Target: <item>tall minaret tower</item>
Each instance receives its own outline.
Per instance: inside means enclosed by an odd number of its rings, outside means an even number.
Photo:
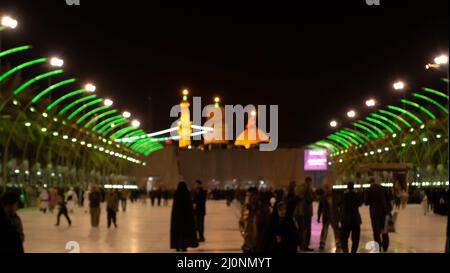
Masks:
[[[190,115],[190,104],[188,101],[189,90],[185,89],[182,92],[183,96],[183,100],[180,104],[180,112],[181,110],[179,125],[179,129],[178,131],[180,136],[179,143],[179,147],[182,148],[188,147],[191,143],[190,134],[192,133]]]

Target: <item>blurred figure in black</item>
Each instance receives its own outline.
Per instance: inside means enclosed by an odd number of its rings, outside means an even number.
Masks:
[[[382,248],[385,253],[388,249],[389,245],[389,237],[388,233],[383,232],[385,226],[386,216],[391,213],[392,209],[391,201],[389,200],[387,191],[381,184],[377,182],[372,178],[370,181],[371,185],[369,189],[366,191],[365,204],[370,207],[370,216],[372,225],[374,241]]]
[[[187,187],[186,183],[183,181],[179,183],[174,195],[171,217],[170,234],[170,248],[175,249],[183,252],[187,251],[187,247],[198,247],[198,242],[196,232],[193,208],[192,203],[192,197],[190,192]]]
[[[298,231],[292,216],[287,214],[287,204],[284,202],[280,202],[275,205],[269,224],[268,224],[263,236],[262,251],[266,253],[296,253],[298,244]]]
[[[3,193],[0,199],[0,253],[24,253],[23,245],[24,237],[23,227],[22,222],[20,218],[16,213],[19,207],[20,199],[18,193],[8,191]]]
[[[164,188],[163,188],[162,192],[163,206],[167,206],[168,205],[169,193],[168,189]]]
[[[161,204],[162,195],[162,191],[161,187],[158,187],[156,191],[155,190],[155,194],[157,201],[157,205],[160,206]]]
[[[356,253],[358,249],[360,237],[360,226],[362,222],[361,217],[359,211],[359,207],[361,204],[361,200],[359,200],[358,195],[354,191],[354,182],[349,182],[345,193],[344,193],[342,205],[342,232],[341,241],[342,247],[344,254],[349,252],[348,244],[348,240],[351,232],[352,244],[351,253]]]
[[[206,190],[203,189],[202,181],[198,180],[196,180],[195,184],[195,188],[193,194],[193,206],[196,223],[197,230],[198,234],[198,240],[199,242],[203,242],[205,241],[204,234],[204,220],[206,213],[206,203],[207,195]]]
[[[60,219],[61,215],[64,215],[70,227],[71,225],[71,220],[68,215],[68,210],[66,206],[66,202],[64,197],[63,195],[59,195],[58,198],[58,203],[57,203],[59,208],[57,216],[57,221],[55,225],[58,226],[59,226],[60,222]]]

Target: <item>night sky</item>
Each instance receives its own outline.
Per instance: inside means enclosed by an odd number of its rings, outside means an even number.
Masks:
[[[445,75],[444,71],[426,71],[423,66],[438,54],[448,52],[449,28],[449,0],[395,1],[381,1],[381,6],[367,6],[365,0],[341,1],[241,1],[183,1],[184,5],[173,1],[123,1],[81,0],[81,6],[67,6],[64,0],[0,0],[0,13],[10,14],[19,20],[19,29],[3,34],[3,48],[25,43],[34,45],[37,52],[44,55],[59,55],[64,59],[66,72],[84,81],[95,81],[99,96],[112,98],[119,109],[128,110],[141,120],[146,131],[154,131],[168,128],[175,119],[168,117],[171,106],[179,102],[181,89],[188,88],[194,96],[202,96],[203,102],[210,102],[215,95],[220,95],[226,104],[278,104],[280,112],[279,121],[279,139],[282,147],[299,147],[325,136],[331,132],[328,123],[333,118],[344,121],[347,109],[364,110],[364,102],[370,95],[385,104],[401,97],[391,89],[392,82],[398,79],[406,80],[411,88],[417,88],[434,81]]]

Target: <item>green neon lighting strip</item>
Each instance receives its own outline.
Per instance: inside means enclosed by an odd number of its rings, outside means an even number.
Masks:
[[[30,49],[32,47],[28,45],[24,46],[22,46],[18,47],[3,51],[4,52],[0,52],[0,58],[1,58],[8,55],[18,52]]]
[[[391,133],[395,133],[393,132],[395,131],[386,124],[380,121],[373,118],[367,117],[366,119],[371,122],[375,123],[383,127]]]
[[[314,145],[310,145],[306,147],[308,147],[308,149],[312,149],[316,150],[320,149],[321,151],[323,148],[324,147]],[[331,150],[329,149],[327,148],[327,150]]]
[[[47,107],[48,112],[50,110],[58,104],[65,100],[66,99],[76,95],[81,94],[87,91],[84,89],[81,89],[74,91],[67,94],[54,101],[54,102]]]
[[[337,132],[333,134],[338,136],[349,140],[356,145],[360,144],[359,143],[359,142],[352,138],[352,137],[342,133],[338,132]]]
[[[63,73],[63,70],[57,70],[53,71],[37,76],[23,84],[14,91],[14,95],[16,95],[18,94],[26,88],[37,81],[44,79],[48,77]]]
[[[32,103],[35,103],[43,96],[55,89],[62,86],[75,82],[76,80],[77,79],[73,78],[71,79],[70,79],[60,82],[49,87],[43,91],[41,92],[32,99]]]
[[[115,122],[111,123],[115,125],[113,126],[109,126],[109,129],[106,125],[105,128],[106,129],[107,127],[107,130],[103,132],[103,135],[106,136],[112,131],[119,128],[123,125],[128,123],[128,119],[127,121],[124,117],[125,120],[122,121],[118,123],[113,123]],[[102,130],[99,130],[99,134],[101,131]]]
[[[350,144],[345,141],[340,140],[343,138],[339,138],[335,136],[331,135],[327,137],[327,139],[336,141],[337,142],[346,148],[350,148],[351,146]]]
[[[423,91],[430,93],[432,93],[439,96],[446,98],[448,101],[449,97],[449,96],[444,93],[434,89],[428,88],[422,88]]]
[[[369,127],[378,132],[378,135],[381,137],[385,137],[385,133],[380,129],[374,125],[371,124],[367,122],[361,120],[357,121],[361,124],[365,125]]]
[[[365,140],[369,140],[369,138],[365,135],[362,133],[354,129],[346,128],[342,130],[347,131],[355,134],[359,136]]]
[[[449,79],[447,78],[442,78],[441,80],[446,83],[449,83]]]
[[[79,99],[66,106],[66,107],[59,111],[58,115],[61,115],[65,113],[73,107],[78,104],[91,99],[96,98],[96,97],[95,93],[94,95],[87,96]]]
[[[70,120],[83,110],[90,106],[97,104],[103,101],[104,100],[100,98],[93,101],[91,101],[83,105],[77,109],[69,115],[68,120]]]
[[[405,114],[409,116],[419,123],[419,124],[423,124],[422,120],[413,114],[408,111],[401,108],[389,105],[388,108],[392,110],[396,110],[397,111]]]
[[[408,105],[415,107],[419,109],[430,117],[430,118],[435,119],[436,119],[436,116],[428,110],[420,105],[414,102],[404,99],[403,99],[400,101]]]
[[[327,144],[321,144],[317,142],[314,144],[317,145],[320,147],[324,148],[328,150],[331,150],[334,154],[334,152],[338,152],[340,150],[334,146]]]
[[[379,136],[373,131],[367,127],[358,123],[353,123],[354,126],[364,130],[369,133],[369,135],[373,138],[378,138]]]
[[[104,106],[106,105],[99,107],[98,107],[92,110],[84,115],[80,118],[78,119],[76,123],[79,124],[84,120],[90,116],[98,112],[109,108],[109,106]]]
[[[0,82],[10,75],[18,71],[30,66],[41,63],[46,62],[46,58],[41,58],[31,61],[27,62],[13,68],[6,72],[1,76],[0,77]]]
[[[342,137],[338,136],[334,134],[331,134],[330,136],[338,140],[340,140],[345,143],[350,147],[354,146],[353,145],[351,142]]]
[[[98,115],[90,120],[88,123],[86,123],[84,127],[87,128],[91,126],[94,122],[108,115],[116,113],[118,111],[115,109],[108,111],[99,115]]]
[[[413,96],[418,98],[424,100],[433,104],[439,108],[443,111],[448,115],[449,113],[447,109],[442,105],[436,101],[428,97],[421,94],[415,93],[413,93]]]
[[[147,134],[142,130],[137,130],[139,131],[128,133],[130,134],[126,134],[123,138],[127,138],[137,136],[141,136]],[[129,142],[124,144],[126,145],[124,146],[129,146],[133,143],[135,142]]]
[[[127,122],[129,121],[125,118],[121,116],[119,116],[119,117],[112,120],[103,125],[103,126],[96,132],[101,133],[106,130],[110,128],[113,128],[112,125],[115,124],[115,125],[120,123],[123,122]],[[113,127],[116,128],[117,126]]]
[[[131,126],[127,126],[129,127],[126,127],[116,132],[109,137],[113,140],[117,138],[119,138],[123,135],[133,130],[136,130],[136,127]]]
[[[341,147],[339,143],[335,143],[331,141],[327,140],[322,140],[315,143],[317,144],[326,145],[330,146],[335,147],[336,151],[340,151],[342,147],[343,148],[346,148],[343,146]]]
[[[383,114],[388,115],[399,120],[400,121],[408,127],[412,127],[411,124],[404,119],[402,117],[391,112],[386,110],[378,110]]]
[[[401,131],[402,130],[400,126],[395,123],[394,121],[390,120],[390,119],[378,114],[374,113],[371,114],[371,115],[376,118],[383,120],[389,123],[393,126],[399,131]]]
[[[123,118],[122,115],[117,115],[112,117],[111,117],[104,120],[94,126],[93,129],[94,130],[96,131],[97,130],[102,126],[108,122],[110,122],[112,120],[116,119]]]
[[[344,134],[358,140],[361,144],[364,144],[365,142],[361,137],[356,134],[355,134],[352,132],[348,131],[344,129],[339,132],[340,134]]]

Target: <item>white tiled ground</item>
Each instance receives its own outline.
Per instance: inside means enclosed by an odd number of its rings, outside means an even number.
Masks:
[[[26,209],[19,211],[24,225],[26,239],[24,247],[26,252],[69,252],[65,248],[67,241],[75,241],[79,243],[81,252],[136,252],[175,252],[169,248],[170,207],[151,207],[148,202],[144,204],[140,203],[128,204],[127,212],[118,212],[118,228],[106,229],[106,213],[103,208],[99,228],[91,228],[89,214],[85,214],[82,208],[78,208],[71,216],[73,223],[72,227],[68,227],[64,218],[60,219],[62,224],[55,228],[56,214],[43,214],[35,209]],[[390,252],[443,252],[447,218],[430,214],[425,217],[418,205],[409,205],[406,210],[399,211],[398,232],[391,235],[391,247]],[[238,211],[237,206],[226,207],[225,201],[208,201],[205,234],[207,241],[198,248],[189,250],[197,252],[240,252],[242,240],[238,230]],[[361,207],[363,221],[360,248],[360,252],[368,252],[364,248],[366,242],[371,241],[371,229],[367,207]],[[321,226],[313,218],[312,247],[317,250]],[[327,251],[332,252],[333,236],[329,236],[327,243]]]

